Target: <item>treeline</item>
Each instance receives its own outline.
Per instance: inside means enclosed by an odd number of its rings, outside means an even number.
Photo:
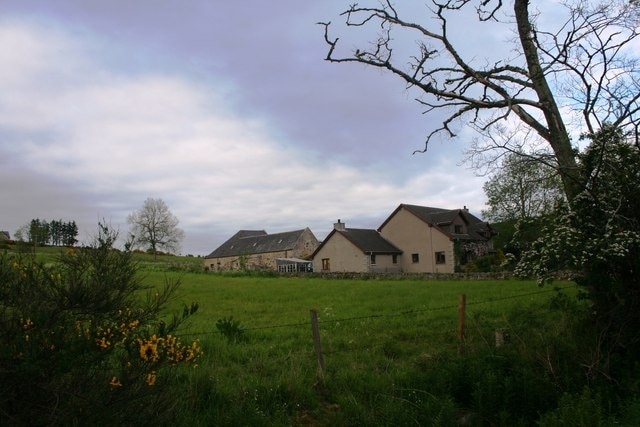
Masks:
[[[73,246],[78,242],[77,238],[78,234],[78,227],[74,221],[51,220],[51,221],[36,219],[32,219],[29,223],[20,228],[16,233],[16,239],[20,241],[25,241],[35,245]]]

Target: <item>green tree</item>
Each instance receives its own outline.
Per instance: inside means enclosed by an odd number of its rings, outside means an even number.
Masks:
[[[500,222],[537,217],[551,213],[555,205],[563,198],[562,185],[554,168],[529,157],[518,153],[511,153],[505,156],[497,170],[485,183],[483,187],[487,200],[488,209],[482,212],[484,218],[493,222]]]
[[[181,243],[184,237],[184,232],[178,227],[179,221],[177,217],[172,214],[165,202],[161,199],[147,198],[144,203],[141,209],[130,214],[127,220],[131,227],[130,232],[134,240],[132,244],[148,248],[153,254],[155,259],[159,249],[164,249],[170,251],[178,251]]]
[[[36,246],[41,246],[46,244],[49,242],[50,234],[49,223],[45,220],[36,219],[32,219],[29,224],[28,232],[29,234],[29,242]]]
[[[51,220],[49,223],[49,238],[51,245],[58,246],[61,244],[62,236],[62,220]]]
[[[73,221],[69,221],[62,224],[62,233],[61,244],[69,247],[74,246],[78,242],[77,238],[78,234],[78,229],[77,224]]]

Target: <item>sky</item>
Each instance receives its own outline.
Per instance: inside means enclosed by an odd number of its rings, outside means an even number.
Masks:
[[[412,92],[394,76],[356,64],[332,64],[324,61],[327,51],[319,21],[339,22],[350,1],[329,0],[309,2],[295,0],[255,1],[188,0],[180,2],[156,0],[57,0],[53,2],[0,1],[0,229],[13,233],[32,219],[76,221],[81,244],[90,241],[101,221],[127,235],[127,214],[140,209],[148,197],[164,200],[186,234],[180,253],[205,256],[240,229],[258,229],[273,233],[310,228],[319,240],[325,237],[338,219],[354,228],[377,228],[401,202],[454,209],[466,206],[478,217],[486,202],[482,187],[484,179],[460,163],[472,137],[463,131],[457,140],[436,140],[425,154],[412,154],[424,147],[425,136],[439,124],[437,115],[425,115]]]

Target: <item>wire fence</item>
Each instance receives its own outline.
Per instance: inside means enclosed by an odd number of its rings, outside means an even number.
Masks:
[[[369,354],[379,350],[389,343],[388,338],[382,342],[359,335],[353,339],[337,338],[332,334],[327,332],[333,326],[346,324],[352,322],[389,319],[428,313],[451,311],[458,310],[458,344],[459,351],[464,344],[460,322],[464,322],[464,311],[460,318],[461,301],[465,306],[472,306],[477,307],[512,300],[520,300],[541,295],[561,292],[576,287],[570,286],[548,288],[535,291],[500,297],[478,300],[467,301],[463,294],[456,304],[449,304],[435,307],[417,308],[393,312],[319,320],[315,310],[311,310],[310,321],[257,326],[241,327],[241,333],[289,328],[304,329],[308,338],[302,345],[298,345],[299,341],[293,344],[271,347],[267,354],[273,363],[281,364],[290,362],[292,358],[301,357],[309,361],[315,357],[318,367],[318,376],[324,378],[324,355],[330,356],[347,353],[365,352]],[[201,337],[217,335],[225,335],[224,331],[216,330],[179,334],[183,337]],[[313,346],[309,345],[312,338]],[[321,329],[323,334],[321,339],[320,333]]]
[[[319,325],[327,325],[385,318],[393,318],[428,312],[433,312],[457,309],[458,303],[454,304],[435,307],[419,308],[388,313],[382,313],[367,315],[321,320],[318,321]],[[543,289],[536,291],[502,297],[488,299],[477,301],[466,301],[467,306],[471,305],[476,306],[511,300],[523,299],[523,298],[545,294],[555,293],[572,288],[574,286],[569,286],[559,287],[557,286],[550,289]],[[242,330],[247,332],[273,329],[305,327],[311,327],[311,321],[289,323],[270,325],[242,327]],[[192,332],[179,335],[183,337],[193,337],[222,334],[222,332],[215,330],[210,331]]]

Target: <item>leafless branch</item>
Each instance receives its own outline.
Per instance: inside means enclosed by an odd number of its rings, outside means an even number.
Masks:
[[[415,152],[425,152],[431,140],[437,136],[456,137],[452,122],[465,120],[483,135],[488,135],[502,122],[515,118],[527,126],[548,143],[562,171],[566,190],[574,194],[577,183],[575,155],[565,121],[565,109],[581,112],[582,120],[578,132],[594,132],[607,123],[636,130],[640,121],[640,60],[631,53],[630,45],[638,38],[638,7],[615,0],[609,2],[566,0],[563,4],[569,16],[554,32],[537,28],[527,0],[513,0],[513,10],[518,38],[514,41],[521,56],[478,65],[475,57],[465,58],[453,43],[449,33],[450,15],[470,9],[482,25],[493,23],[513,25],[513,21],[504,18],[508,13],[502,0],[431,0],[432,19],[427,25],[403,19],[389,0],[383,0],[376,8],[352,4],[343,14],[346,28],[376,28],[377,39],[368,46],[345,54],[339,52],[339,37],[330,38],[331,23],[321,23],[328,48],[326,60],[335,63],[360,63],[388,71],[402,79],[408,88],[416,90],[422,95],[416,98],[426,113],[441,111],[446,115],[427,135],[423,149]],[[403,57],[393,49],[395,32],[411,35],[417,40],[417,52]]]

